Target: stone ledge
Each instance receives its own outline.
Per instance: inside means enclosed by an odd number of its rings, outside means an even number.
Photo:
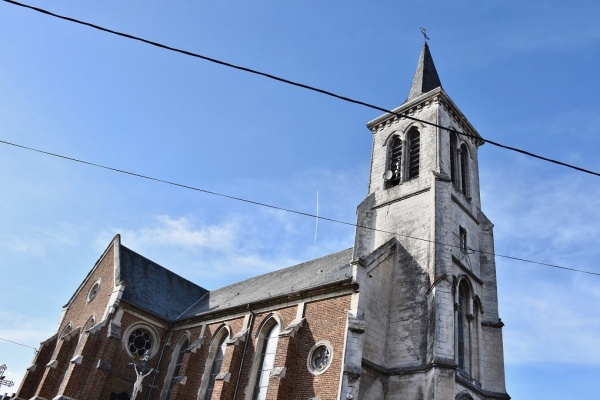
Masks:
[[[498,322],[484,321],[480,324],[485,327],[498,328],[500,329],[504,327],[505,325],[499,318]]]
[[[490,391],[484,389],[474,384],[474,383],[458,374],[456,374],[455,378],[456,382],[483,396],[487,399],[494,400],[509,400],[512,398],[507,393],[503,393]]]
[[[363,358],[362,361],[362,365],[375,371],[381,374],[389,376],[411,374],[426,372],[433,368],[449,369],[454,370],[458,368],[453,359],[446,359],[442,358],[434,359],[428,363],[414,366],[400,367],[386,367],[382,366]]]
[[[220,372],[215,378],[215,380],[221,380],[225,382],[229,382],[231,377],[231,373],[229,372]]]

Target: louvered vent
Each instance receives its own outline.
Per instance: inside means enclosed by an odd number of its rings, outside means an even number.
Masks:
[[[389,167],[393,174],[393,176],[388,182],[388,187],[395,186],[400,183],[401,174],[402,156],[403,147],[401,139],[399,137],[395,137],[392,143]]]
[[[413,130],[410,135],[409,144],[408,167],[408,180],[409,180],[419,177],[420,148],[420,134],[417,130]]]

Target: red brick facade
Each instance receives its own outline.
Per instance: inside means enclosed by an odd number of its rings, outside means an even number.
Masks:
[[[220,372],[215,381],[211,399],[252,399],[260,362],[259,348],[263,339],[265,327],[280,324],[273,372],[270,377],[266,399],[338,399],[343,362],[347,315],[353,290],[349,285],[334,286],[316,293],[296,294],[293,299],[288,296],[232,309],[171,322],[124,302],[114,301],[117,285],[115,281],[115,242],[107,250],[67,305],[57,334],[43,343],[17,394],[19,399],[76,399],[81,400],[110,399],[111,395],[125,393],[130,397],[137,374],[129,363],[140,363],[140,357],[133,357],[127,349],[129,335],[132,328],[140,327],[152,333],[153,347],[147,366],[157,372],[144,377],[142,391],[136,399],[165,400],[171,384],[170,399],[204,399],[207,380],[218,343],[225,332],[226,346]],[[328,341],[333,349],[331,365],[321,375],[314,375],[308,370],[307,361],[310,350],[318,340]],[[181,345],[188,340],[176,379],[172,375]],[[100,282],[97,294],[90,300],[90,290],[96,282]]]

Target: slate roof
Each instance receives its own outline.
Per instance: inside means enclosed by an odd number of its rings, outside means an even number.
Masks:
[[[229,308],[253,303],[271,298],[339,282],[349,282],[352,278],[352,266],[350,262],[352,258],[352,248],[350,248],[330,255],[255,277],[209,292],[177,319],[183,319]]]
[[[167,320],[173,320],[209,291],[189,281],[121,245],[120,249],[120,279],[125,282],[125,288],[121,300],[127,302]]]
[[[407,102],[424,94],[432,90],[442,86],[426,41],[421,52],[417,67],[409,93],[407,100]]]

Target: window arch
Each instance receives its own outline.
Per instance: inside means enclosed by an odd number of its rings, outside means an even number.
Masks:
[[[472,366],[471,377],[478,381],[480,381],[482,374],[481,356],[480,352],[481,346],[481,327],[480,322],[481,304],[477,296],[473,296],[473,309],[472,332]]]
[[[464,281],[459,284],[458,291],[458,301],[456,323],[457,327],[456,331],[457,339],[457,361],[458,367],[464,371],[466,371],[465,364],[465,359],[467,351],[466,341],[468,334],[467,320],[466,316],[468,315],[467,305],[468,299],[468,288]],[[465,333],[467,330],[467,335]]]
[[[59,338],[61,338],[65,336],[71,332],[72,330],[72,326],[73,326],[72,322],[69,322],[63,329],[60,335],[59,334]]]
[[[457,138],[454,133],[450,133],[450,146],[449,150],[450,166],[450,175],[452,183],[456,186],[457,182],[457,162],[456,158],[457,152]]]
[[[459,371],[466,374],[472,378],[479,379],[481,374],[480,349],[481,332],[479,315],[482,311],[478,297],[474,295],[473,287],[469,279],[464,274],[459,280],[456,289],[455,318],[455,344],[456,348],[455,357]]]
[[[256,348],[254,362],[252,368],[249,382],[253,387],[251,400],[265,400],[267,395],[267,391],[269,387],[269,379],[275,363],[275,354],[277,350],[277,345],[282,324],[277,315],[273,315],[264,322],[256,341]]]
[[[84,326],[83,329],[84,332],[89,332],[94,326],[96,322],[96,319],[94,315],[92,315],[87,321]]]
[[[473,400],[473,397],[466,391],[462,391],[455,396],[455,400]]]
[[[403,141],[399,136],[395,135],[390,143],[387,171],[391,171],[391,177],[385,177],[387,180],[387,187],[397,186],[401,181],[402,165]]]
[[[407,161],[406,165],[407,171],[405,180],[411,180],[416,178],[419,176],[420,156],[420,131],[414,127],[410,129],[408,134],[407,147]]]
[[[464,195],[468,195],[468,191],[469,187],[468,183],[469,177],[469,168],[468,161],[469,155],[468,150],[466,144],[463,143],[460,147],[459,157],[460,165],[460,190]]]
[[[202,377],[202,382],[198,394],[198,399],[211,399],[217,375],[221,372],[222,365],[227,345],[227,341],[231,336],[231,332],[228,325],[223,325],[217,329],[211,340],[208,352],[208,355]]]
[[[216,353],[213,360],[211,369],[210,371],[208,384],[207,389],[205,396],[205,400],[211,400],[213,390],[217,375],[220,373],[224,356],[226,349],[226,342],[227,336],[223,335],[216,348]]]
[[[178,344],[174,349],[171,364],[169,368],[170,373],[166,374],[169,380],[168,385],[168,389],[164,398],[168,400],[170,399],[176,384],[181,380],[180,373],[184,355],[189,346],[189,338],[187,335],[183,335],[179,340]]]

